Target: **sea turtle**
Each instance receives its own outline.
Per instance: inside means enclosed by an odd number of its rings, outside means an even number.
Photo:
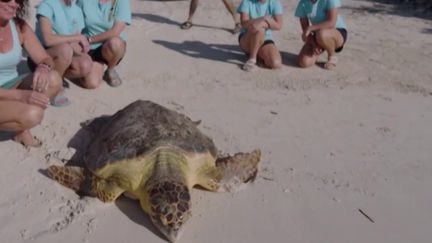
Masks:
[[[61,166],[53,165],[48,168],[48,175],[61,184],[83,194],[97,197],[104,202],[112,202],[123,193],[127,196],[138,199],[142,208],[149,216],[154,225],[165,235],[170,242],[175,242],[179,237],[182,227],[191,215],[190,191],[193,186],[198,185],[211,191],[232,191],[255,179],[260,158],[260,150],[255,150],[250,153],[237,153],[232,156],[218,157],[216,147],[211,139],[199,131],[198,124],[186,116],[150,101],[137,100],[115,114],[106,118],[106,122],[99,126],[83,157],[85,168],[74,166]]]

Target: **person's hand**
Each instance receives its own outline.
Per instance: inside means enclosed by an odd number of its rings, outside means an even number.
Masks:
[[[44,109],[47,108],[49,101],[49,99],[45,94],[31,90],[16,90],[20,93],[17,94],[19,95],[18,98],[20,101],[24,103],[38,106]]]
[[[312,47],[312,51],[314,55],[319,55],[324,51],[322,47],[321,49],[321,46],[319,46],[314,37],[315,36],[310,36],[308,41],[311,43]]]
[[[84,35],[80,35],[79,44],[81,46],[82,50],[83,53],[87,53],[90,49],[90,45],[86,36]]]
[[[307,28],[305,28],[307,29],[303,31],[302,35],[302,39],[305,43],[307,41],[312,32],[311,31],[309,27]]]
[[[32,89],[34,90],[41,93],[45,92],[48,88],[50,79],[49,74],[50,76],[50,67],[45,64],[38,64],[38,65],[34,73],[33,72]]]
[[[261,19],[255,19],[249,26],[248,30],[252,32],[252,33],[262,30],[260,29],[265,29],[269,26],[268,25],[264,18],[259,18]]]
[[[84,53],[82,46],[77,42],[71,42],[70,45],[73,51],[74,55],[76,54],[77,55]]]

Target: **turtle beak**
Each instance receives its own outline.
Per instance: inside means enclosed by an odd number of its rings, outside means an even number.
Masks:
[[[164,232],[163,233],[167,238],[169,241],[169,242],[174,243],[180,238],[180,231],[176,230],[172,230]]]

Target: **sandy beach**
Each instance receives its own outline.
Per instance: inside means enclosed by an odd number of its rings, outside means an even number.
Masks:
[[[282,30],[274,33],[275,41],[283,57],[283,68],[277,71],[262,69],[249,74],[240,68],[246,57],[238,47],[237,36],[230,33],[233,23],[221,0],[202,0],[194,18],[195,27],[182,31],[179,26],[187,17],[189,1],[166,2],[143,0],[131,0],[133,20],[126,32],[128,37],[127,53],[118,70],[125,83],[116,89],[104,84],[96,90],[84,90],[72,83],[66,93],[73,103],[65,108],[49,107],[41,125],[31,131],[44,142],[42,148],[28,150],[8,139],[8,135],[0,132],[0,243],[144,242],[149,243],[167,242],[153,226],[136,201],[122,197],[113,204],[105,204],[94,198],[80,198],[77,194],[46,177],[42,171],[50,165],[64,163],[84,150],[89,141],[85,131],[80,130],[80,123],[102,115],[110,115],[137,99],[150,100],[185,114],[195,120],[201,120],[200,130],[212,138],[220,151],[225,153],[246,152],[258,148],[262,151],[261,167],[256,182],[236,193],[213,193],[197,189],[192,191],[192,215],[179,242],[198,243],[289,243],[430,243],[432,224],[432,135],[432,74],[430,62],[432,58],[432,19],[427,17],[416,17],[416,10],[400,11],[393,6],[362,0],[343,0],[341,13],[348,26],[348,40],[335,71],[326,71],[320,64],[306,70],[295,67],[295,57],[302,45],[299,21],[293,16],[297,1],[283,1],[284,21]]]

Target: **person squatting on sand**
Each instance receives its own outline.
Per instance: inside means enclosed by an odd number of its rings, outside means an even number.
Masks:
[[[242,0],[237,10],[240,15],[241,23],[243,28],[240,32],[239,39],[240,48],[250,57],[243,66],[243,70],[250,71],[256,69],[257,58],[263,61],[264,66],[273,69],[281,68],[281,56],[272,39],[272,30],[280,30],[282,25],[282,7],[279,0]]]
[[[44,0],[36,7],[36,34],[43,45],[54,61],[56,71],[63,77],[77,80],[82,87],[89,88],[93,88],[95,86],[89,76],[92,66],[92,61],[90,57],[87,53],[89,50],[89,44],[85,36],[81,34],[84,24],[83,15],[81,9],[77,6],[73,0]],[[54,100],[53,106],[63,106],[70,103],[62,94],[65,92],[62,90],[59,95]],[[29,67],[31,68],[35,65],[29,58]]]
[[[50,99],[58,93],[62,85],[61,78],[57,72],[51,69],[54,64],[52,59],[39,42],[35,34],[31,28],[22,18],[27,10],[28,0],[0,0],[0,115],[0,130],[14,132],[14,140],[22,144],[27,147],[39,147],[42,143],[32,136],[29,129],[41,123],[44,111],[47,107]],[[22,48],[24,48],[28,54],[36,63],[36,67],[33,73],[25,75],[18,76],[17,67],[21,60],[22,56]]]
[[[236,13],[234,4],[233,4],[232,0],[222,0],[226,8],[230,13],[231,14],[234,21],[234,27],[232,31],[233,35],[239,33],[241,26],[240,22]],[[186,21],[180,25],[181,29],[190,29],[193,25],[192,20],[195,12],[198,6],[199,0],[191,0],[189,9],[189,13],[187,21]]]
[[[328,59],[324,66],[327,69],[331,69],[335,67],[337,63],[337,58],[336,53],[341,52],[347,39],[347,33],[346,26],[342,18],[338,13],[338,9],[341,5],[340,0],[300,0],[295,11],[295,16],[300,18],[300,22],[303,33],[302,34],[302,39],[305,43],[298,56],[298,65],[304,68],[309,67],[315,64],[320,54],[326,51],[328,55]]]
[[[124,56],[126,51],[126,41],[124,31],[125,27],[131,23],[131,14],[129,0],[77,0],[77,5],[81,7],[84,15],[85,28],[83,30],[83,34],[87,36],[90,44],[90,49],[89,54],[93,60],[93,66],[90,74],[90,78],[97,81],[98,85],[105,79],[110,86],[115,87],[121,85],[122,81],[115,68],[120,62]],[[104,74],[104,65],[107,65],[107,69]]]

